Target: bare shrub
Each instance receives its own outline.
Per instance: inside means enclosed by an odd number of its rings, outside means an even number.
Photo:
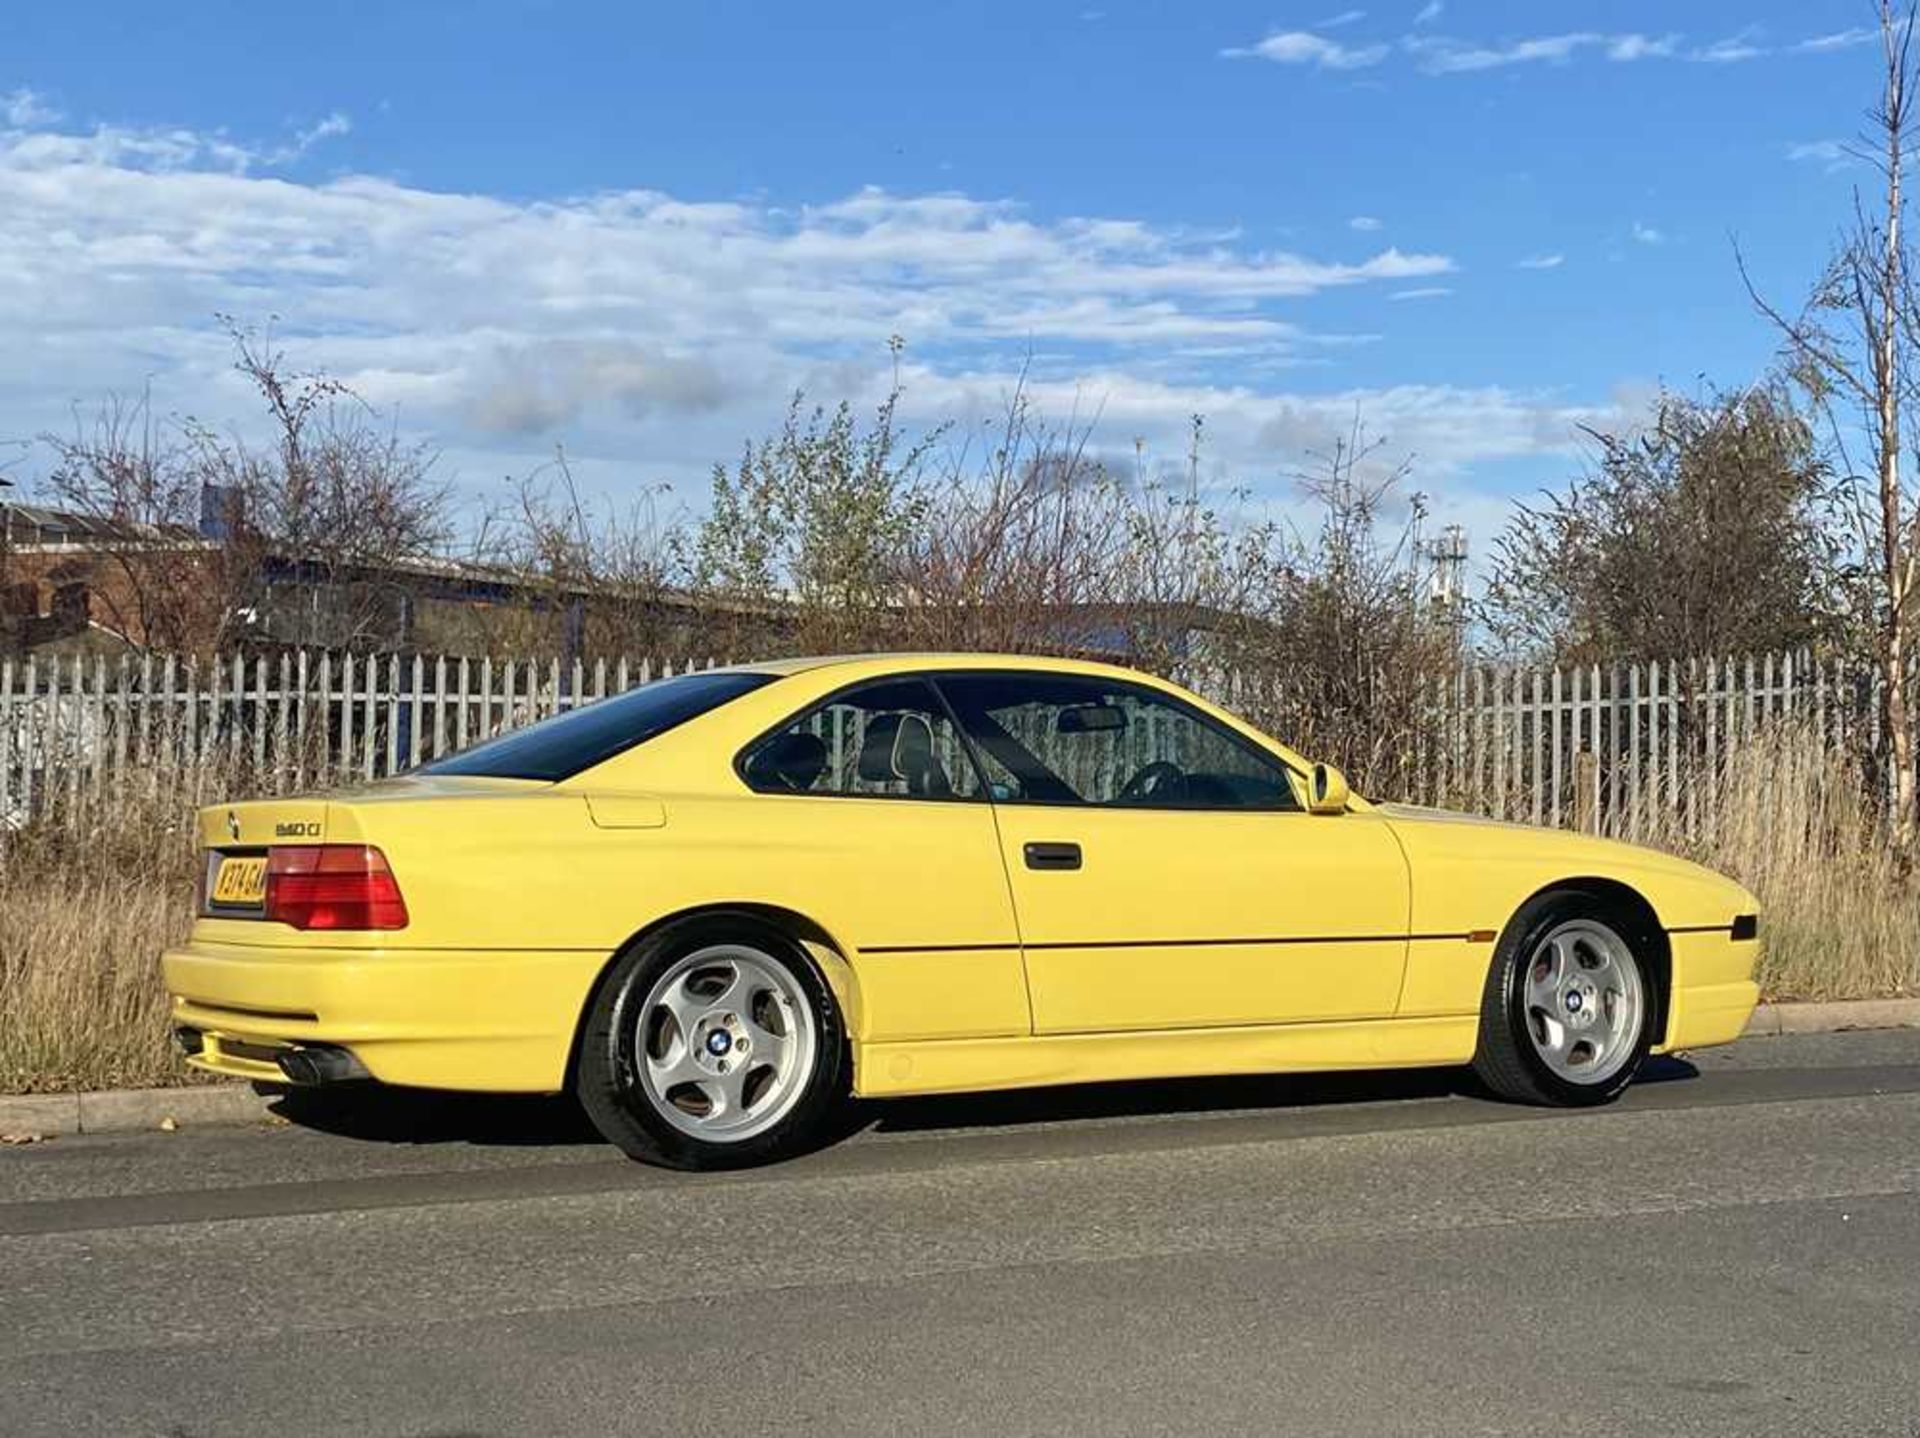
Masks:
[[[1915,484],[1913,412],[1920,399],[1920,292],[1915,289],[1913,253],[1905,231],[1906,181],[1920,131],[1915,88],[1920,85],[1920,57],[1912,49],[1917,8],[1878,0],[1880,64],[1878,93],[1852,154],[1876,172],[1875,189],[1864,196],[1856,189],[1853,212],[1825,271],[1801,311],[1790,315],[1762,298],[1741,269],[1755,304],[1780,332],[1795,377],[1827,420],[1844,498],[1853,521],[1858,567],[1850,584],[1857,622],[1869,635],[1880,670],[1884,739],[1876,758],[1893,792],[1893,838],[1905,864],[1913,865],[1920,842],[1920,803],[1917,799],[1912,647],[1916,589],[1920,587],[1920,485]],[[1861,464],[1853,463],[1849,434],[1866,436]]]
[[[76,413],[70,434],[41,436],[54,461],[41,486],[55,503],[99,523],[86,542],[87,557],[106,571],[91,588],[109,626],[154,648],[174,652],[210,652],[231,641],[230,626],[246,581],[239,557],[198,538],[202,492],[208,480],[197,439],[176,420],[153,414],[150,394],[136,398],[109,396],[90,417]]]
[[[1361,791],[1395,799],[1422,792],[1425,776],[1417,771],[1438,740],[1440,688],[1458,665],[1460,634],[1451,616],[1426,603],[1416,542],[1423,509],[1417,497],[1401,497],[1410,470],[1406,462],[1387,462],[1359,417],[1295,482],[1319,518],[1316,532],[1295,537],[1284,564],[1269,567],[1274,587],[1266,603],[1231,629],[1220,656],[1234,677],[1228,698],[1300,751],[1340,766]]]
[[[463,628],[480,642],[463,645],[484,652],[564,657],[670,654],[705,646],[711,639],[680,600],[686,583],[685,535],[674,516],[662,517],[658,501],[669,492],[665,485],[641,486],[625,506],[582,496],[564,450],[556,450],[553,461],[508,483],[509,499],[488,508],[471,547],[476,577],[496,581],[506,598],[486,608],[474,607]]]
[[[200,453],[200,466],[218,499],[217,524],[224,547],[239,561],[252,589],[248,618],[265,619],[273,638],[284,643],[354,649],[401,642],[404,632],[404,606],[418,580],[408,567],[431,561],[449,540],[448,490],[433,474],[436,456],[427,445],[405,439],[335,377],[295,371],[269,334],[257,334],[229,322],[238,370],[254,387],[272,424],[272,440],[264,451],[195,424],[189,427]],[[262,567],[274,560],[291,567],[293,584],[266,585]]]
[[[448,491],[435,477],[431,448],[404,438],[334,378],[296,371],[271,338],[228,322],[237,369],[253,387],[265,410],[272,438],[262,446],[193,418],[156,414],[149,398],[109,398],[90,419],[78,417],[71,435],[43,435],[55,460],[42,485],[55,504],[98,522],[84,548],[109,573],[91,589],[115,628],[147,649],[208,655],[258,637],[281,643],[360,648],[397,642],[418,566],[431,563],[449,538]]]
[[[1631,433],[1586,431],[1598,451],[1589,471],[1533,503],[1518,503],[1494,545],[1484,616],[1492,632],[1517,652],[1577,663],[1797,649],[1839,636],[1838,562],[1828,493],[1832,477],[1809,418],[1798,409],[1786,384],[1770,382],[1696,399],[1663,391],[1645,428]]]
[[[772,643],[814,653],[888,647],[889,616],[898,601],[902,557],[925,510],[921,468],[935,435],[909,441],[897,429],[897,388],[863,426],[849,404],[806,409],[803,396],[795,394],[782,429],[763,441],[747,443],[736,466],[714,468],[709,514],[691,539],[694,585],[713,602],[711,619],[724,648],[748,652]]]
[[[1138,443],[1123,463],[1094,449],[1091,425],[1053,424],[1034,410],[1021,383],[998,415],[966,435],[940,431],[909,444],[895,433],[896,392],[864,427],[844,407],[806,412],[797,399],[780,433],[748,448],[738,468],[715,472],[712,511],[694,538],[694,577],[704,598],[761,608],[716,612],[720,653],[909,649],[1038,652],[1110,659],[1182,680],[1242,707],[1306,749],[1347,766],[1359,784],[1402,793],[1441,680],[1456,658],[1458,630],[1424,603],[1414,541],[1419,505],[1400,500],[1407,466],[1385,464],[1358,416],[1311,470],[1291,476],[1316,519],[1305,534],[1263,513],[1247,490],[1203,485],[1204,422],[1196,415],[1182,463],[1163,466]]]
[[[944,459],[925,492],[923,520],[903,556],[898,619],[914,647],[1049,652],[1119,659],[1158,673],[1182,674],[1219,657],[1213,651],[1270,604],[1288,560],[1279,526],[1250,516],[1243,492],[1228,493],[1224,505],[1200,487],[1202,421],[1196,418],[1184,469],[1167,472],[1137,443],[1128,465],[1094,454],[1086,426],[1050,427],[1017,388],[999,419]]]

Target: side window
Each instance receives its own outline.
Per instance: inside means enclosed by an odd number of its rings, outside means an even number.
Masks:
[[[882,680],[841,694],[749,748],[739,768],[745,781],[757,792],[936,799],[976,799],[982,788],[959,735],[937,695],[923,679]]]
[[[993,797],[1006,801],[1188,809],[1295,809],[1299,804],[1283,764],[1203,714],[1149,688],[1079,676],[1038,674],[972,674],[941,677],[939,682],[986,764]]]

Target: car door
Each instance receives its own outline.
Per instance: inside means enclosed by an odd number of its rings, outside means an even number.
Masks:
[[[976,768],[945,707],[925,679],[906,677],[870,681],[834,693],[746,748],[738,772],[753,792],[729,841],[767,863],[758,887],[803,912],[819,914],[849,946],[858,981],[855,1036],[866,1042],[1025,1036],[1032,1027],[1013,911],[993,815]]]
[[[1020,930],[1036,1033],[1062,1033],[1260,1025],[1390,1016],[1396,1006],[1407,957],[1409,886],[1406,862],[1386,823],[1370,813],[1306,814],[1279,757],[1184,700],[1148,686],[1075,674],[1003,672],[943,674],[938,683],[973,745],[989,784]]]

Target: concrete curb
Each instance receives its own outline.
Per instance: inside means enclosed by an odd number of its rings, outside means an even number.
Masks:
[[[1807,1003],[1761,1004],[1754,1012],[1744,1032],[1746,1036],[1768,1036],[1835,1032],[1839,1031],[1920,1027],[1920,998],[1905,998]]]
[[[279,1096],[276,1090],[257,1091],[249,1082],[183,1087],[0,1097],[0,1137],[15,1139],[47,1138],[63,1134],[89,1134],[159,1130],[171,1123],[175,1127],[247,1124],[267,1120],[269,1104]]]
[[[18,1140],[69,1134],[91,1134],[158,1130],[170,1120],[175,1127],[256,1124],[270,1118],[268,1107],[282,1091],[242,1082],[188,1087],[0,1097],[0,1137]],[[1821,1033],[1869,1029],[1920,1028],[1920,998],[1812,1003],[1761,1004],[1744,1030],[1747,1037]]]

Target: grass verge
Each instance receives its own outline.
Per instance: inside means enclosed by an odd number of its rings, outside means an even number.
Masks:
[[[0,839],[0,1092],[38,1092],[166,1085],[194,1081],[171,1046],[167,1002],[159,979],[158,954],[189,930],[195,856],[186,821],[192,802],[183,796],[152,794],[115,798],[111,820],[59,813]]]
[[[1765,996],[1781,1000],[1821,1000],[1905,996],[1920,992],[1920,886],[1899,864],[1883,811],[1870,801],[1858,767],[1803,724],[1782,722],[1764,729],[1729,757],[1712,788],[1707,827],[1690,840],[1670,829],[1647,840],[1727,873],[1748,886],[1762,901],[1764,949],[1760,978]]]

